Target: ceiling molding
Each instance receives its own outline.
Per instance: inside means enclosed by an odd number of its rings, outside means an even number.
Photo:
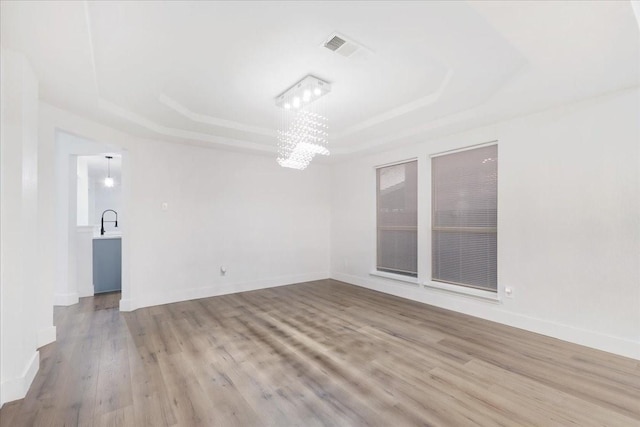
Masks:
[[[100,97],[98,101],[101,108],[118,117],[161,135],[189,140],[205,142],[218,146],[236,149],[247,149],[269,153],[276,153],[276,149],[275,144],[271,146],[264,144],[256,143],[230,138],[217,136],[203,133],[164,126],[137,114],[123,108]]]
[[[96,66],[94,45],[88,1],[83,2],[86,20],[93,79],[98,100],[98,104],[100,108],[124,120],[161,135],[205,142],[220,146],[237,149],[247,149],[272,153],[277,153],[277,147],[256,143],[192,131],[164,126],[126,109],[103,98],[100,91]],[[160,94],[158,100],[166,106],[194,121],[251,132],[269,136],[275,136],[275,132],[270,130],[221,119],[217,119],[192,112],[165,94]]]
[[[190,110],[164,93],[161,93],[157,98],[159,102],[169,108],[183,116],[195,122],[202,123],[214,126],[229,128],[236,130],[263,135],[276,138],[277,134],[274,130],[219,118],[197,113]]]
[[[424,124],[407,129],[402,132],[367,141],[358,145],[354,145],[340,149],[333,149],[332,152],[337,155],[349,155],[374,149],[379,149],[399,142],[407,138],[425,134],[431,131],[465,121],[469,121],[479,117],[484,106],[481,104],[471,108],[438,118]]]
[[[335,135],[335,139],[341,139],[357,132],[409,113],[414,111],[434,104],[439,100],[450,83],[454,73],[450,67],[437,90],[426,96],[387,111],[350,127]]]
[[[107,100],[101,94],[97,71],[93,34],[88,0],[83,1],[93,76],[93,80],[100,108],[120,118],[160,135],[198,141],[234,149],[247,149],[273,153],[277,152],[276,146],[225,137],[221,137],[214,134],[193,131],[165,126]],[[383,123],[437,103],[451,83],[454,73],[453,68],[449,66],[447,72],[437,89],[430,94],[382,113],[349,127],[334,135],[333,140],[340,140],[363,130]],[[277,134],[274,130],[202,114],[192,111],[174,99],[164,93],[160,93],[157,98],[158,102],[184,117],[194,122],[246,132],[275,138]],[[347,155],[366,148],[372,148],[389,145],[396,141],[425,131],[443,126],[442,119],[436,119],[425,124],[406,130],[400,134],[394,134],[373,140],[369,140],[364,144],[353,145],[349,147],[335,147],[331,150],[337,155]],[[469,109],[450,116],[465,116]]]
[[[101,94],[98,78],[90,14],[88,0],[83,1],[88,36],[93,80],[100,107],[108,112],[156,133],[166,136],[184,138],[239,148],[257,149],[267,152],[277,152],[276,148],[261,144],[240,140],[216,136],[211,134],[169,127],[161,125],[105,99]],[[436,103],[449,85],[453,76],[453,71],[450,67],[437,90],[426,96],[392,109],[345,129],[334,136],[336,141],[360,131]],[[276,138],[277,134],[274,130],[202,114],[192,111],[174,99],[164,93],[160,93],[157,98],[158,102],[184,117],[194,122],[267,136]],[[347,154],[354,149],[337,149]]]
[[[310,67],[344,82],[362,84],[358,86],[343,85],[332,106],[336,115],[331,137],[332,155],[347,155],[393,148],[496,121],[638,85],[638,29],[640,22],[640,1],[576,3],[439,3],[375,4],[376,8],[341,6],[346,27],[360,22],[364,12],[372,21],[353,32],[361,39],[376,46],[376,54],[356,62],[310,50],[307,45],[333,21],[332,7],[322,8],[314,24],[274,31],[262,15],[280,17],[276,8],[265,7],[259,14],[231,2],[214,26],[204,12],[218,8],[203,1],[201,11],[167,2],[147,10],[142,2],[98,4],[85,0],[65,4],[2,2],[2,47],[26,54],[38,75],[40,97],[46,102],[153,139],[260,153],[276,153],[276,118],[269,95],[284,77],[283,65],[272,56],[272,50],[287,63],[286,72],[303,72]],[[413,9],[433,12],[425,26],[422,17],[399,12]],[[214,79],[209,80],[212,65],[221,65]],[[577,16],[570,33],[566,31],[566,21]],[[251,23],[259,25],[259,31],[246,33]],[[538,25],[542,18],[550,18],[544,29]],[[166,56],[181,57],[175,61],[166,61]],[[252,19],[241,21],[246,11]],[[397,30],[381,33],[388,26]],[[300,13],[310,6],[301,4]],[[260,78],[251,78],[258,69]]]

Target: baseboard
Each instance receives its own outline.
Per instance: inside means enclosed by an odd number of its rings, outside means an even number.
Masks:
[[[436,290],[428,290],[422,287],[393,283],[377,278],[367,278],[341,273],[332,273],[331,278],[340,281],[396,296],[485,319],[581,345],[635,359],[640,360],[640,342],[604,334],[542,319],[503,310],[502,305],[488,302],[469,301],[467,297],[438,294]]]
[[[230,294],[281,286],[305,282],[328,279],[330,273],[324,272],[306,274],[291,276],[285,276],[249,282],[224,284],[220,285],[188,289],[182,289],[167,293],[146,295],[144,298],[136,299],[121,300],[120,305],[120,311],[131,311],[141,308],[171,303],[190,300]]]
[[[94,296],[94,288],[93,284],[89,284],[89,285],[79,287],[78,294],[80,298]]]
[[[79,302],[79,296],[77,292],[68,293],[64,294],[60,293],[54,293],[54,306],[69,306],[75,304]]]
[[[1,397],[0,406],[6,403],[21,399],[25,397],[39,369],[39,353],[37,350],[32,356],[25,367],[21,376],[17,378],[15,378],[2,382],[1,386]]]
[[[128,312],[133,311],[136,309],[133,304],[133,301],[130,299],[121,299],[119,305],[119,311],[124,312]]]
[[[55,341],[56,339],[56,326],[51,326],[49,327],[38,331],[38,340],[37,344],[39,348]]]

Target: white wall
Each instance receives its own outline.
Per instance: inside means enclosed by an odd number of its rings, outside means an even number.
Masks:
[[[89,225],[89,202],[90,198],[88,169],[87,158],[86,156],[78,156],[77,161],[77,213],[76,217],[78,226],[85,226]]]
[[[71,133],[87,140],[116,145],[126,150],[123,160],[122,181],[123,201],[127,216],[123,229],[123,290],[121,308],[125,310],[188,299],[325,278],[329,276],[330,167],[314,164],[302,173],[278,167],[274,156],[250,155],[201,147],[135,138],[41,102],[41,145],[54,145],[56,130]],[[56,224],[49,221],[45,236],[56,236]],[[42,202],[47,205],[55,205],[55,195]],[[226,276],[220,276],[220,266],[227,268]],[[56,174],[48,167],[42,174]],[[165,212],[161,208],[164,201],[169,205]],[[49,147],[42,150],[55,157]],[[61,193],[51,189],[53,195]]]
[[[302,172],[281,168],[275,161],[275,156],[250,155],[176,144],[142,140],[129,148],[132,200],[128,207],[127,233],[131,236],[131,260],[132,306],[137,307],[206,296],[325,278],[329,276],[329,167],[316,164]],[[220,266],[227,268],[226,277],[220,274]],[[164,201],[169,205],[165,212],[161,208]]]
[[[39,294],[38,257],[38,235],[36,226],[38,218],[38,161],[37,138],[38,102],[38,84],[35,76],[24,56],[3,49],[0,54],[1,63],[0,80],[1,117],[0,122],[1,201],[0,208],[0,404],[24,396],[39,367],[39,355],[37,348],[55,339],[55,330],[47,297]]]
[[[331,276],[340,280],[620,354],[640,359],[640,98],[638,88],[570,105],[396,150],[358,158],[335,165],[332,178]],[[430,283],[430,154],[495,140],[499,141],[498,275],[500,303],[377,277],[368,274],[375,268],[375,166],[414,157],[419,158],[419,276],[421,283]],[[504,286],[514,288],[514,298],[503,297]]]

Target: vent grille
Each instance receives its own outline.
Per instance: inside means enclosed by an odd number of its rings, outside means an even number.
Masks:
[[[351,38],[339,33],[334,32],[325,39],[326,41],[322,43],[319,47],[323,47],[346,58],[359,59],[363,59],[372,53],[369,49],[356,42]]]
[[[345,40],[337,36],[335,36],[332,38],[323,45],[328,49],[332,51],[335,51],[347,42]]]

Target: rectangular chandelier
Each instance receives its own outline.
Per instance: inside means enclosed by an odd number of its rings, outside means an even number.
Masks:
[[[281,108],[281,119],[278,131],[278,156],[277,161],[281,166],[301,170],[305,169],[317,154],[322,155],[329,155],[328,144],[328,127],[323,96],[331,91],[331,85],[327,82],[310,75],[308,75],[277,97],[275,103],[277,107]]]

